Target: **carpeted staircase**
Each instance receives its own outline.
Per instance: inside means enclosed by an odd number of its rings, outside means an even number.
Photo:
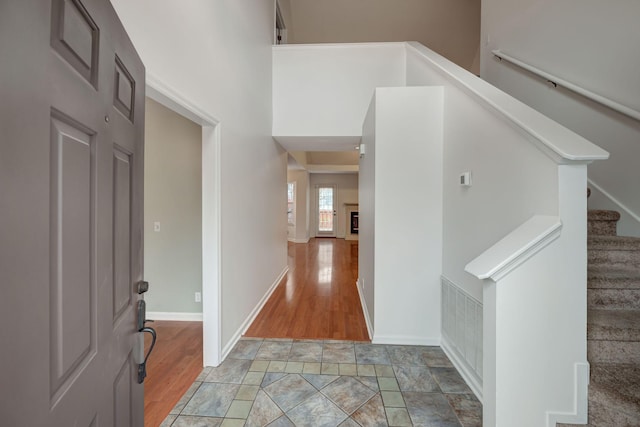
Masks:
[[[617,236],[616,229],[619,212],[595,210],[588,213],[588,304],[587,351],[591,369],[589,392],[589,427],[621,427],[640,426],[640,238]]]

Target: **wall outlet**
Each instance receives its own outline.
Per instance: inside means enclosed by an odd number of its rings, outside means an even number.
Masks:
[[[195,292],[195,302],[201,302],[201,292]]]

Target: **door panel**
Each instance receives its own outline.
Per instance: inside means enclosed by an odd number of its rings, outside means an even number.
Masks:
[[[3,288],[0,309],[0,343],[5,343],[0,354],[0,376],[4,393],[0,402],[0,424],[34,426],[143,426],[143,386],[137,383],[137,366],[131,355],[137,331],[135,306],[139,297],[134,287],[142,278],[142,192],[144,120],[144,68],[108,0],[44,0],[40,1],[6,0],[0,2],[0,99],[0,128],[2,136],[0,151],[0,279]]]
[[[50,382],[53,402],[57,400],[70,386],[72,381],[85,369],[90,358],[95,355],[95,332],[93,328],[95,309],[91,296],[95,293],[95,282],[92,275],[92,237],[95,231],[91,213],[94,197],[93,186],[95,169],[91,135],[56,118],[51,119],[51,179],[50,212],[51,216],[50,251],[51,276],[50,281],[50,326],[51,363]]]
[[[76,71],[95,87],[97,83],[99,40],[99,29],[85,8],[79,1],[65,0],[54,0],[52,4],[51,23],[51,45]]]
[[[114,218],[113,224],[114,230],[113,234],[114,262],[113,313],[115,322],[127,307],[131,305],[132,296],[131,291],[132,278],[131,273],[131,242],[130,223],[131,211],[130,207],[131,193],[131,156],[118,147],[115,147],[113,157],[114,186],[113,190]]]

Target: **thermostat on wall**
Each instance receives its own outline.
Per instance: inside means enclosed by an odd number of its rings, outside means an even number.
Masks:
[[[461,186],[465,186],[470,187],[471,185],[471,172],[465,172],[460,175],[460,182],[459,182]]]

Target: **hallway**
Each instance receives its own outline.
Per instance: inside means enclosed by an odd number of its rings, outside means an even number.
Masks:
[[[368,341],[369,337],[356,285],[358,274],[358,242],[331,238],[313,238],[306,244],[288,243],[288,257],[289,271],[286,277],[278,286],[245,334],[246,337],[305,339],[325,339],[359,341]]]
[[[290,273],[279,285],[247,332],[219,367],[206,367],[164,420],[161,426],[183,427],[188,426],[416,426],[425,425],[459,427],[478,427],[482,425],[482,406],[440,347],[387,345],[373,345],[369,340],[356,286],[358,250],[358,243],[339,239],[312,239],[308,244],[288,244]]]

